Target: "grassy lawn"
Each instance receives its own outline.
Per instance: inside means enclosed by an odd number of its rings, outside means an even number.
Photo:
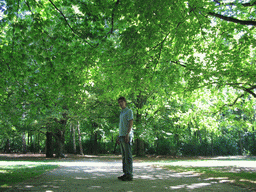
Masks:
[[[199,174],[201,179],[210,180],[220,182],[229,182],[236,185],[247,188],[252,189],[256,189],[256,172],[248,170],[246,170],[236,167],[206,167],[178,166],[166,165],[162,165],[161,167],[177,172],[193,172],[191,173]]]
[[[6,161],[6,166],[4,161],[1,161],[0,168],[0,188],[7,188],[16,183],[24,181],[30,178],[38,176],[44,173],[45,172],[56,168],[59,167],[58,165],[44,164],[41,162],[34,162],[28,163],[26,160],[26,164],[21,164],[25,162],[22,162],[21,160],[20,164],[14,163],[16,164],[11,164],[11,162],[10,161]]]

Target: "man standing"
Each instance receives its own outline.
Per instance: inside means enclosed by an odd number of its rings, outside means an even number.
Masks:
[[[133,115],[132,110],[127,108],[126,105],[127,103],[125,98],[121,96],[118,100],[118,103],[122,110],[120,115],[119,130],[119,136],[117,139],[117,143],[120,144],[120,145],[122,156],[123,172],[125,174],[117,178],[123,181],[132,181],[133,179],[133,164],[131,147],[131,143],[133,135],[132,127],[133,125]]]

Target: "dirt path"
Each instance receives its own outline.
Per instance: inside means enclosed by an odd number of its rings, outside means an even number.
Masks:
[[[230,184],[227,181],[222,179],[218,180],[204,180],[199,177],[201,176],[190,173],[179,173],[173,172],[163,169],[153,167],[148,163],[134,163],[134,180],[127,182],[120,181],[116,178],[121,174],[121,160],[111,160],[109,161],[97,159],[86,159],[84,160],[75,160],[71,161],[69,160],[61,162],[61,167],[50,172],[46,173],[41,176],[16,185],[11,189],[7,190],[8,192],[27,191],[63,192],[64,191],[77,192],[84,191],[127,191],[140,192],[147,191],[145,192],[160,191],[201,191],[206,192],[210,191],[229,192],[239,192],[250,191]]]

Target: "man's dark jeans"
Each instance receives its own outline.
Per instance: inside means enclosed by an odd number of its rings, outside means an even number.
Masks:
[[[124,136],[120,136],[119,138],[121,151],[122,155],[122,159],[123,169],[124,174],[128,176],[133,177],[133,162],[132,158],[131,141],[131,137],[129,143],[127,143],[125,142],[125,138]]]

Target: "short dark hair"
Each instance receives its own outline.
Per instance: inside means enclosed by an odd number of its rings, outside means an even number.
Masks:
[[[122,100],[126,102],[126,98],[124,97],[119,97],[118,101]]]

